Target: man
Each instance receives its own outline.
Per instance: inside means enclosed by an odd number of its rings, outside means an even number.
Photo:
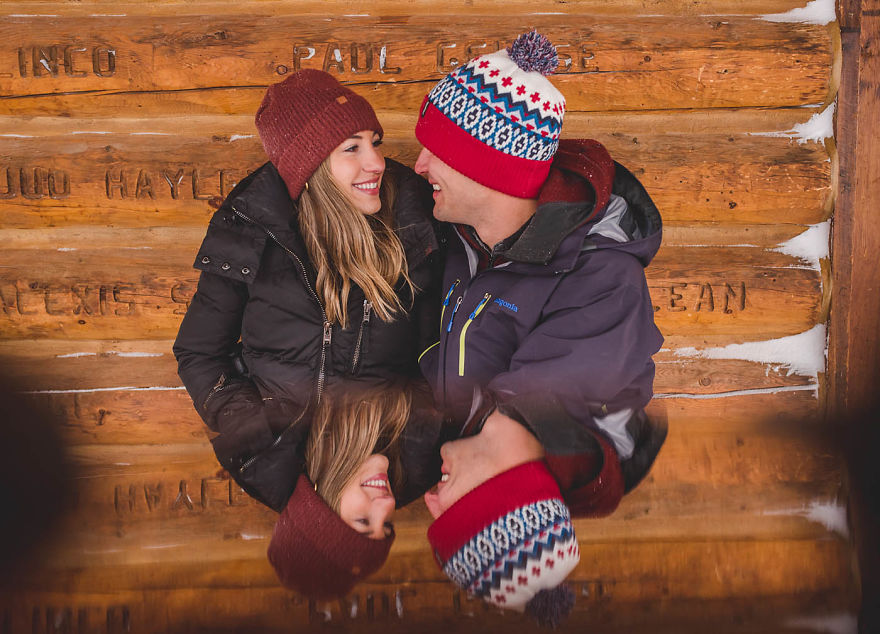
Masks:
[[[435,217],[445,222],[447,255],[440,341],[422,354],[421,365],[460,438],[442,445],[442,480],[424,499],[435,520],[428,537],[443,569],[457,584],[498,605],[529,610],[542,622],[557,623],[572,598],[540,591],[555,587],[577,563],[577,546],[568,515],[598,517],[613,512],[623,494],[644,478],[665,438],[665,421],[649,421],[643,409],[652,396],[654,367],[651,357],[661,346],[643,269],[660,247],[661,217],[641,184],[594,140],[559,140],[566,100],[546,78],[558,66],[554,47],[534,31],[521,36],[510,48],[473,59],[441,80],[423,101],[415,131],[423,147],[415,167],[434,187]]]

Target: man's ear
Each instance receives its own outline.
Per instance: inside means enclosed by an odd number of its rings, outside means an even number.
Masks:
[[[432,490],[425,493],[424,498],[425,504],[428,510],[434,519],[438,518],[443,514],[444,510],[440,504],[438,494]]]

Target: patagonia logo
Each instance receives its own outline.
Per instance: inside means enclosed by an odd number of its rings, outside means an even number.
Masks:
[[[494,299],[494,303],[498,304],[502,307],[510,310],[514,312],[518,312],[518,307],[514,304],[499,298]]]

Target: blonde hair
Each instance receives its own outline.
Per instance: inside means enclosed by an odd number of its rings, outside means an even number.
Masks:
[[[383,321],[390,321],[396,312],[406,312],[393,288],[402,277],[412,293],[413,285],[408,274],[404,250],[393,228],[393,214],[394,186],[387,174],[383,179],[380,192],[381,208],[376,214],[367,215],[358,210],[336,183],[331,174],[328,158],[324,160],[307,182],[306,187],[299,199],[299,226],[309,257],[317,272],[316,292],[321,299],[329,321],[347,328],[348,322],[347,302],[353,283],[360,287],[376,313]]]
[[[325,397],[315,410],[306,444],[305,457],[306,472],[318,495],[338,514],[343,490],[367,458],[374,453],[385,455],[389,460],[389,477],[392,489],[399,489],[403,479],[400,461],[399,440],[410,414],[411,400],[408,391],[395,387],[367,391],[353,390]]]

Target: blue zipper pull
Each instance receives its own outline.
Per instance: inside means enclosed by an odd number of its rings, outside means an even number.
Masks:
[[[492,296],[488,293],[486,293],[483,298],[474,310],[469,316],[469,320],[473,320],[483,307],[490,298]]]
[[[456,279],[451,286],[448,291],[442,304],[444,307],[448,306],[451,297],[456,287],[460,282],[460,280]]]
[[[457,300],[455,305],[449,322],[447,328],[447,333],[451,332],[455,315],[461,304],[464,296],[460,296]]]

